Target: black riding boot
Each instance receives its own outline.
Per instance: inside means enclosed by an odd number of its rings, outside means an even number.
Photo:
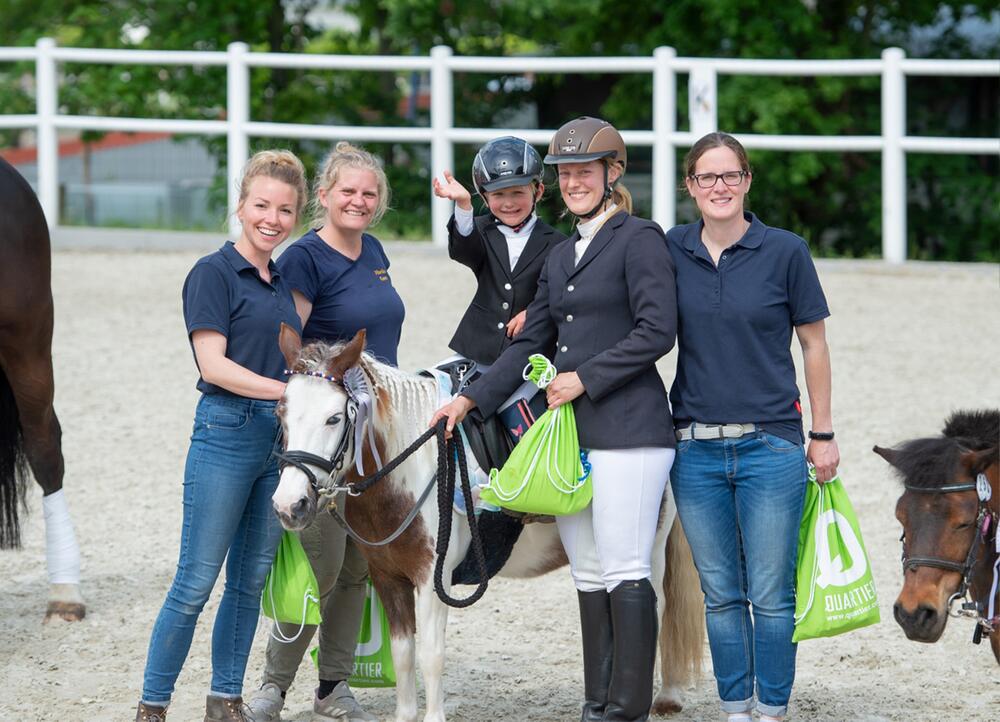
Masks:
[[[603,722],[644,722],[648,719],[653,695],[653,676],[658,630],[655,593],[648,579],[623,581],[610,594],[614,649],[611,679]]]
[[[611,675],[613,644],[610,598],[606,591],[584,592],[578,591],[581,622],[584,665],[584,683],[585,699],[580,722],[601,722],[606,706]]]

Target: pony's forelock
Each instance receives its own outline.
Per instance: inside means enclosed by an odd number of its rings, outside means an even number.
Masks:
[[[948,418],[942,432],[945,437],[958,438],[964,439],[967,446],[973,450],[983,450],[995,447],[1000,443],[1000,410],[995,409],[973,411],[969,410],[956,411]]]
[[[959,466],[962,456],[971,451],[980,451],[997,447],[1000,440],[1000,411],[993,409],[973,411],[957,411],[948,418],[940,437],[914,439],[899,447],[892,463],[894,468],[905,485],[922,489],[934,489],[954,482],[960,471]]]
[[[359,365],[369,380],[372,393],[379,396],[378,402],[382,402],[382,390],[388,396],[391,408],[386,410],[383,403],[376,403],[375,420],[378,432],[383,436],[388,450],[394,453],[408,445],[421,433],[437,405],[437,393],[436,382],[429,378],[418,377],[378,361],[370,353],[366,352],[360,356]],[[292,370],[298,373],[318,371],[323,372],[335,358],[342,353],[348,343],[340,342],[332,344],[314,342],[303,347]]]

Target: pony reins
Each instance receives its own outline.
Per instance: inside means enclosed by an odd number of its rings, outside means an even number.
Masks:
[[[321,378],[344,388],[348,398],[344,431],[333,454],[328,459],[303,450],[288,450],[273,453],[282,468],[290,465],[303,472],[314,492],[320,497],[332,497],[340,491],[346,491],[349,496],[359,496],[395,470],[430,439],[436,437],[438,442],[438,461],[436,473],[399,527],[384,539],[374,542],[362,538],[333,507],[329,512],[353,539],[367,546],[385,546],[403,534],[416,517],[435,483],[438,489],[439,525],[434,579],[435,591],[442,602],[453,607],[468,607],[486,593],[489,579],[478,521],[475,516],[464,446],[460,433],[446,439],[446,420],[442,419],[433,427],[429,428],[397,456],[383,465],[375,447],[372,410],[375,395],[370,392],[363,371],[353,366],[341,379],[319,372],[285,371],[285,375],[303,375]],[[451,533],[452,513],[451,509],[456,483],[456,467],[459,474],[471,537],[471,544],[480,578],[477,588],[469,597],[462,599],[452,598],[444,588],[443,571]],[[347,452],[353,439],[358,472],[364,474],[361,461],[364,432],[366,424],[372,452],[378,468],[374,473],[357,481],[341,484],[331,483],[335,474],[344,469]],[[326,472],[325,483],[321,483],[311,466]]]

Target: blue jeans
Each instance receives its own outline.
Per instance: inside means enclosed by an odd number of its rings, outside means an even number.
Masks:
[[[705,595],[707,628],[719,696],[727,713],[752,711],[755,679],[759,712],[775,716],[784,716],[794,679],[796,647],[791,640],[794,627],[795,583],[798,537],[807,476],[803,447],[771,434],[762,432],[736,439],[680,441],[671,474],[673,493]]]
[[[178,676],[189,651],[197,620],[213,588],[225,559],[226,563],[226,585],[213,627],[211,692],[232,697],[241,694],[246,665],[258,619],[261,592],[282,532],[270,500],[278,484],[278,466],[271,453],[279,439],[280,427],[275,411],[276,402],[212,395],[203,395],[198,404],[185,469],[183,497],[183,518],[179,558],[175,578],[152,630],[144,677],[142,701],[164,706],[170,699]]]

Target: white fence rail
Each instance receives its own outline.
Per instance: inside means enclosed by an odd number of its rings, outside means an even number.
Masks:
[[[653,128],[647,131],[627,131],[622,134],[629,145],[652,147],[653,166],[652,189],[654,219],[666,229],[675,223],[676,195],[675,148],[690,146],[698,137],[717,128],[716,87],[718,74],[785,76],[881,76],[881,134],[876,136],[813,136],[736,134],[747,148],[791,151],[882,152],[882,258],[899,263],[906,257],[906,152],[1000,155],[1000,138],[907,137],[906,132],[906,76],[1000,76],[1000,61],[907,59],[900,48],[885,49],[880,60],[768,60],[677,57],[673,47],[659,47],[651,57],[597,57],[579,58],[454,56],[450,47],[436,46],[428,56],[360,56],[253,53],[245,43],[231,43],[226,51],[167,51],[59,48],[51,38],[41,38],[33,48],[0,48],[0,62],[34,61],[36,65],[36,113],[32,115],[0,115],[0,128],[33,127],[37,132],[39,198],[51,227],[58,224],[58,129],[107,131],[184,133],[227,137],[229,211],[235,210],[240,169],[248,156],[250,137],[276,137],[383,142],[430,143],[433,173],[452,167],[454,143],[480,143],[498,135],[498,128],[454,128],[452,79],[455,72],[608,73],[647,73],[653,80]],[[250,67],[429,72],[431,102],[430,127],[370,127],[254,122],[250,116]],[[225,66],[227,70],[227,119],[215,121],[60,115],[58,63],[65,63]],[[690,132],[679,132],[676,127],[676,74],[689,73]],[[434,244],[445,245],[450,203],[430,196]],[[540,145],[547,144],[553,130],[503,129]]]

